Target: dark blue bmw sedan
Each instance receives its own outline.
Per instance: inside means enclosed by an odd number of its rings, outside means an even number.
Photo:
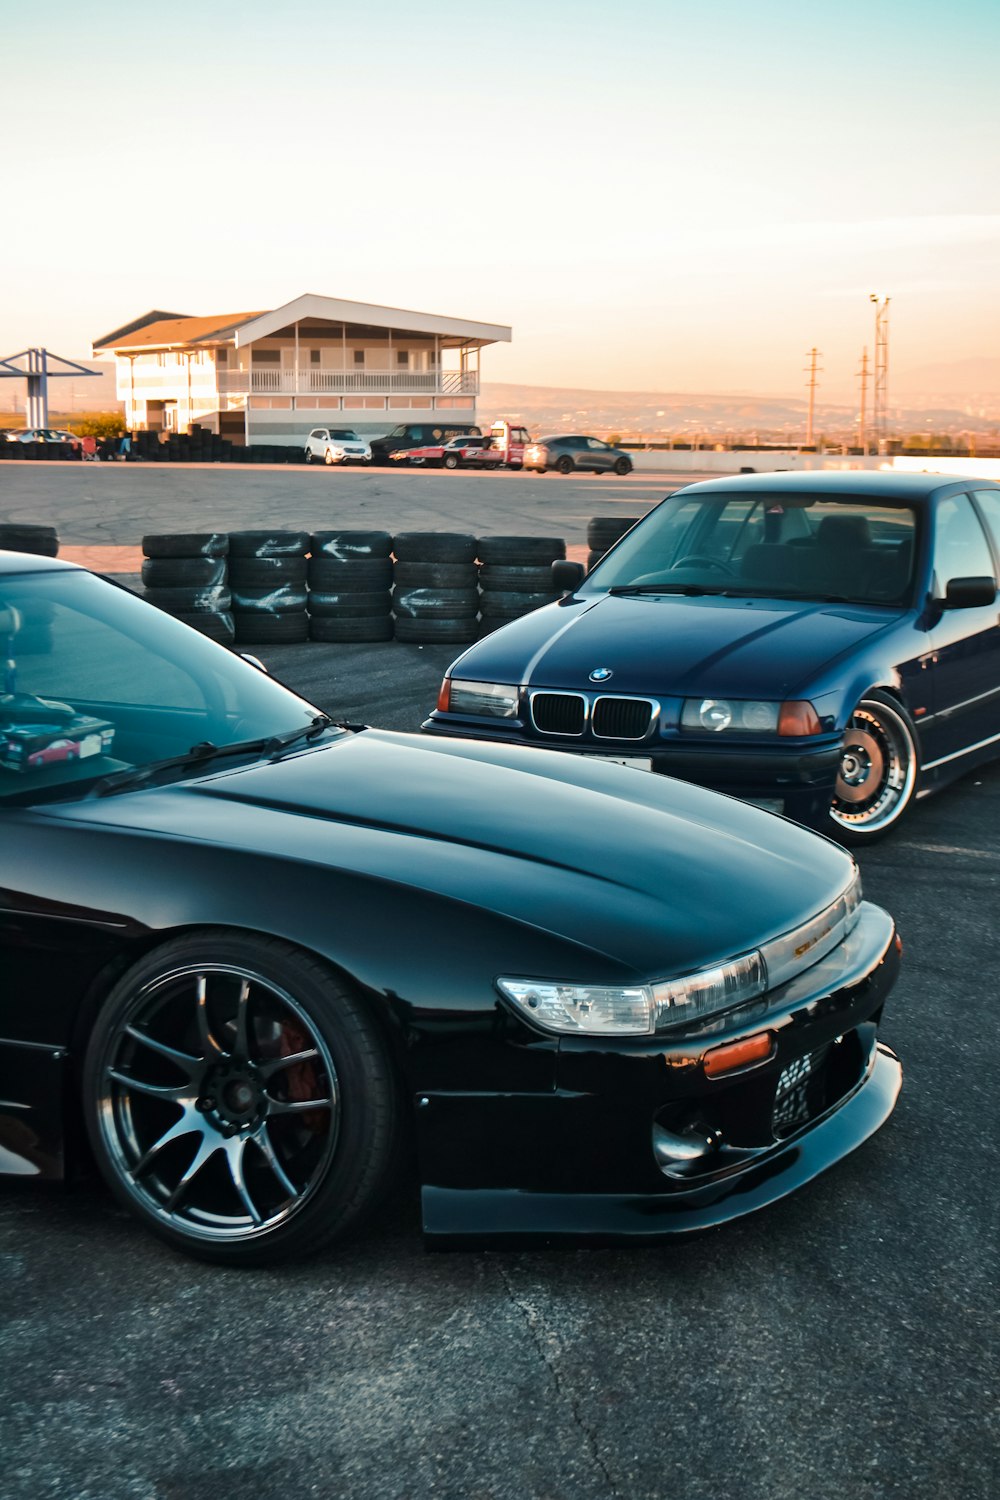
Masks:
[[[744,476],[693,484],[671,495],[630,530],[585,577],[578,563],[553,564],[560,600],[517,620],[472,646],[450,668],[424,731],[551,747],[618,761],[727,792],[854,843],[870,842],[897,824],[914,800],[1000,752],[1000,620],[996,593],[1000,564],[1000,484],[936,474],[818,472]]]

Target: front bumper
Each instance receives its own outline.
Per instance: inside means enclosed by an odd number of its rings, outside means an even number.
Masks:
[[[882,1008],[899,970],[899,949],[892,921],[881,909],[865,904],[855,931],[824,960],[768,998],[757,1013],[704,1024],[699,1034],[613,1041],[565,1037],[560,1044],[554,1091],[498,1095],[444,1090],[418,1096],[416,1113],[421,1160],[423,1224],[430,1243],[445,1247],[480,1243],[507,1244],[541,1236],[550,1241],[652,1241],[714,1227],[764,1207],[801,1187],[858,1147],[886,1121],[895,1104],[903,1076],[897,1057],[875,1036]],[[763,1032],[773,1035],[773,1054],[765,1061],[713,1079],[705,1074],[704,1055],[712,1049]],[[712,1149],[694,1161],[665,1161],[655,1147],[665,1129],[670,1140],[689,1134],[713,1140]]]

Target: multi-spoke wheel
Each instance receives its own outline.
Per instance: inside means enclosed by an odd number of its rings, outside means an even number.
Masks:
[[[874,689],[857,707],[845,732],[839,769],[830,814],[840,839],[853,843],[870,842],[883,835],[902,818],[916,791],[918,760],[914,728],[903,707],[888,695]]]
[[[116,1195],[173,1246],[203,1257],[235,1264],[257,1264],[307,1252],[352,1228],[376,1201],[394,1155],[397,1108],[391,1066],[378,1030],[355,995],[315,959],[280,941],[211,930],[167,943],[136,966],[112,991],[97,1021],[85,1059],[83,1087],[87,1124],[99,1163]]]

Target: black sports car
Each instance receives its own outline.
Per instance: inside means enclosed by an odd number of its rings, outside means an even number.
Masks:
[[[308,1251],[358,1225],[413,1153],[427,1234],[443,1242],[543,1236],[649,1239],[721,1223],[782,1197],[859,1145],[893,1110],[901,1067],[875,1033],[900,957],[892,919],[862,899],[857,868],[847,852],[791,823],[708,791],[616,766],[518,748],[338,726],[246,661],[111,583],[58,560],[0,553],[0,1170],[23,1177],[60,1178],[91,1153],[116,1196],[170,1245],[219,1262],[251,1264]]]

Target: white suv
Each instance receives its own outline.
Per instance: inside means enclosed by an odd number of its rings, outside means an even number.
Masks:
[[[349,429],[333,428],[316,428],[311,431],[306,440],[304,454],[307,464],[319,458],[329,465],[357,462],[370,463],[372,459],[371,445],[358,438],[355,432]]]

